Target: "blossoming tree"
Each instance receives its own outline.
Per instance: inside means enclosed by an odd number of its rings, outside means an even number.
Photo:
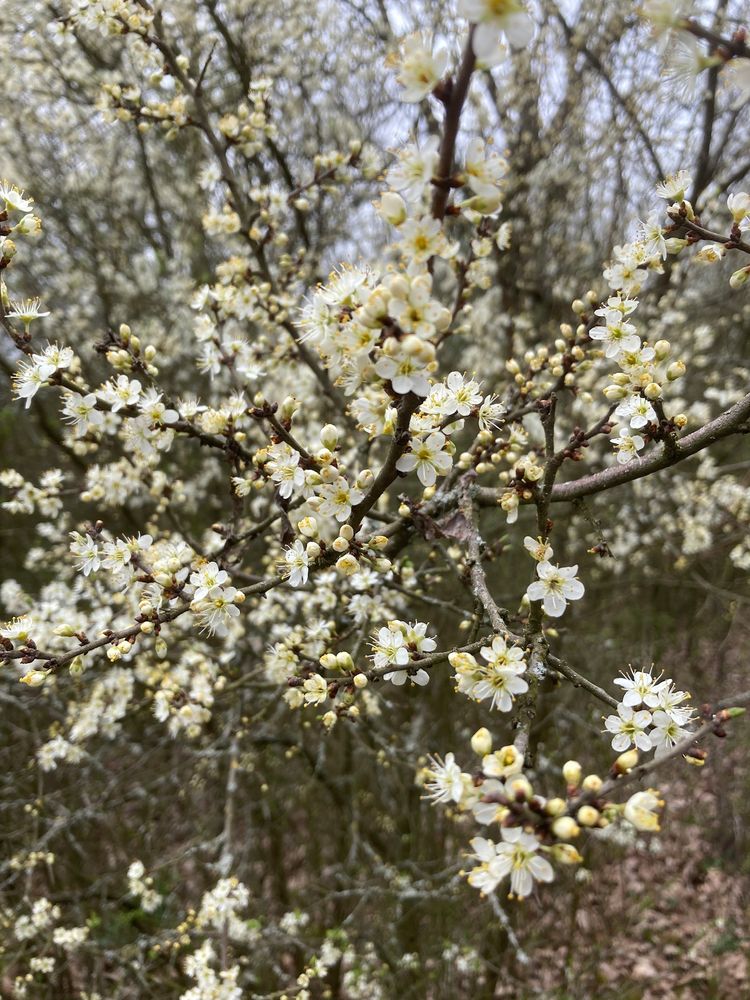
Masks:
[[[12,565],[0,593],[7,620],[0,630],[1,683],[9,736],[23,748],[21,788],[6,794],[14,843],[5,862],[8,996],[239,998],[245,996],[402,996],[409,982],[424,996],[499,995],[478,959],[443,993],[402,956],[421,950],[408,925],[414,902],[470,893],[518,956],[525,954],[505,901],[567,891],[599,841],[659,830],[663,768],[674,761],[702,764],[750,700],[746,690],[711,688],[696,707],[678,670],[669,676],[619,633],[620,668],[602,673],[599,651],[615,638],[596,596],[607,579],[647,589],[662,548],[676,547],[681,567],[723,545],[721,565],[747,571],[750,504],[738,464],[717,467],[750,427],[748,363],[728,328],[747,330],[750,240],[746,112],[750,95],[750,54],[737,3],[706,12],[672,0],[590,5],[459,0],[455,11],[431,4],[260,2],[229,0],[18,2],[5,38],[18,75],[9,85],[18,118],[1,153],[2,362],[10,377],[14,439],[0,482]],[[362,930],[355,915],[380,890],[399,900],[397,937]],[[548,721],[573,693],[583,721],[552,746]],[[659,83],[659,102],[633,86],[626,62]],[[420,824],[447,829],[433,855],[421,854]],[[657,139],[666,122],[682,142]]]

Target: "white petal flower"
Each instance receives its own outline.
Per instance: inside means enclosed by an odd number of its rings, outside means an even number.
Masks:
[[[638,791],[626,802],[623,812],[624,818],[637,829],[644,832],[658,832],[660,828],[659,823],[659,812],[664,803],[658,797],[653,790]]]
[[[431,767],[424,772],[424,786],[430,799],[435,803],[442,802],[450,802],[459,803],[464,793],[464,777],[459,766],[455,762],[454,753],[447,753],[444,761],[438,756],[429,757]]]
[[[651,713],[645,710],[636,712],[632,707],[620,703],[616,713],[605,718],[605,729],[609,732],[614,734],[612,741],[612,748],[619,753],[623,752],[633,745],[639,749],[645,751],[652,749],[652,742],[646,731],[652,720]]]
[[[486,894],[494,890],[505,877],[510,876],[510,891],[520,899],[532,893],[534,881],[551,882],[554,878],[554,872],[549,862],[538,853],[540,842],[533,834],[526,833],[519,827],[501,829],[503,841],[500,845],[484,838],[473,838],[471,846],[480,864],[469,873],[468,880],[470,884]]]
[[[576,577],[578,566],[564,567],[555,566],[546,560],[537,564],[537,574],[540,579],[529,585],[526,592],[530,601],[543,601],[543,607],[546,614],[552,617],[560,617],[564,612],[568,601],[580,599],[584,593],[584,586]]]

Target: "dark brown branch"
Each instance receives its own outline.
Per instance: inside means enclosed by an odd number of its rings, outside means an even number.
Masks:
[[[432,216],[442,221],[446,212],[453,166],[454,155],[461,114],[468,92],[470,82],[476,61],[473,49],[473,34],[475,30],[471,27],[466,43],[458,75],[452,87],[447,107],[436,175],[437,183],[432,202]]]

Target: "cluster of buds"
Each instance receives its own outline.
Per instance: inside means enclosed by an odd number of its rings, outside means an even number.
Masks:
[[[116,332],[109,330],[106,340],[96,346],[96,350],[106,356],[107,361],[114,370],[121,373],[136,371],[147,376],[154,377],[159,374],[159,370],[153,363],[157,355],[157,349],[152,345],[142,345],[139,337],[135,335],[127,324],[121,324]]]

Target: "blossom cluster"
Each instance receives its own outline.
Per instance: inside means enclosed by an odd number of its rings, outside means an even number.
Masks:
[[[623,696],[617,707],[617,713],[606,717],[605,730],[613,735],[611,748],[620,753],[627,750],[632,746],[643,752],[654,750],[656,759],[662,756],[691,734],[687,727],[695,720],[693,710],[684,704],[690,697],[689,692],[676,690],[672,679],[657,677],[649,670],[632,670],[630,675],[615,679],[615,683],[625,690]]]
[[[493,751],[491,734],[483,727],[472,738],[472,749],[481,759],[481,769],[473,774],[462,771],[452,752],[443,759],[434,756],[417,777],[431,801],[452,810],[457,819],[466,814],[483,827],[499,827],[499,840],[477,835],[470,843],[475,864],[467,874],[468,883],[484,894],[492,893],[505,878],[510,880],[510,898],[523,899],[532,893],[536,884],[552,882],[555,876],[555,865],[581,865],[584,859],[572,842],[586,833],[595,837],[614,823],[625,822],[636,830],[653,832],[659,829],[658,819],[663,803],[653,790],[635,792],[622,805],[611,801],[608,796],[638,763],[638,750],[633,750],[617,758],[608,783],[595,773],[583,777],[581,766],[577,761],[569,761],[563,766],[564,794],[548,798],[536,791],[524,769],[524,755],[512,744]]]

